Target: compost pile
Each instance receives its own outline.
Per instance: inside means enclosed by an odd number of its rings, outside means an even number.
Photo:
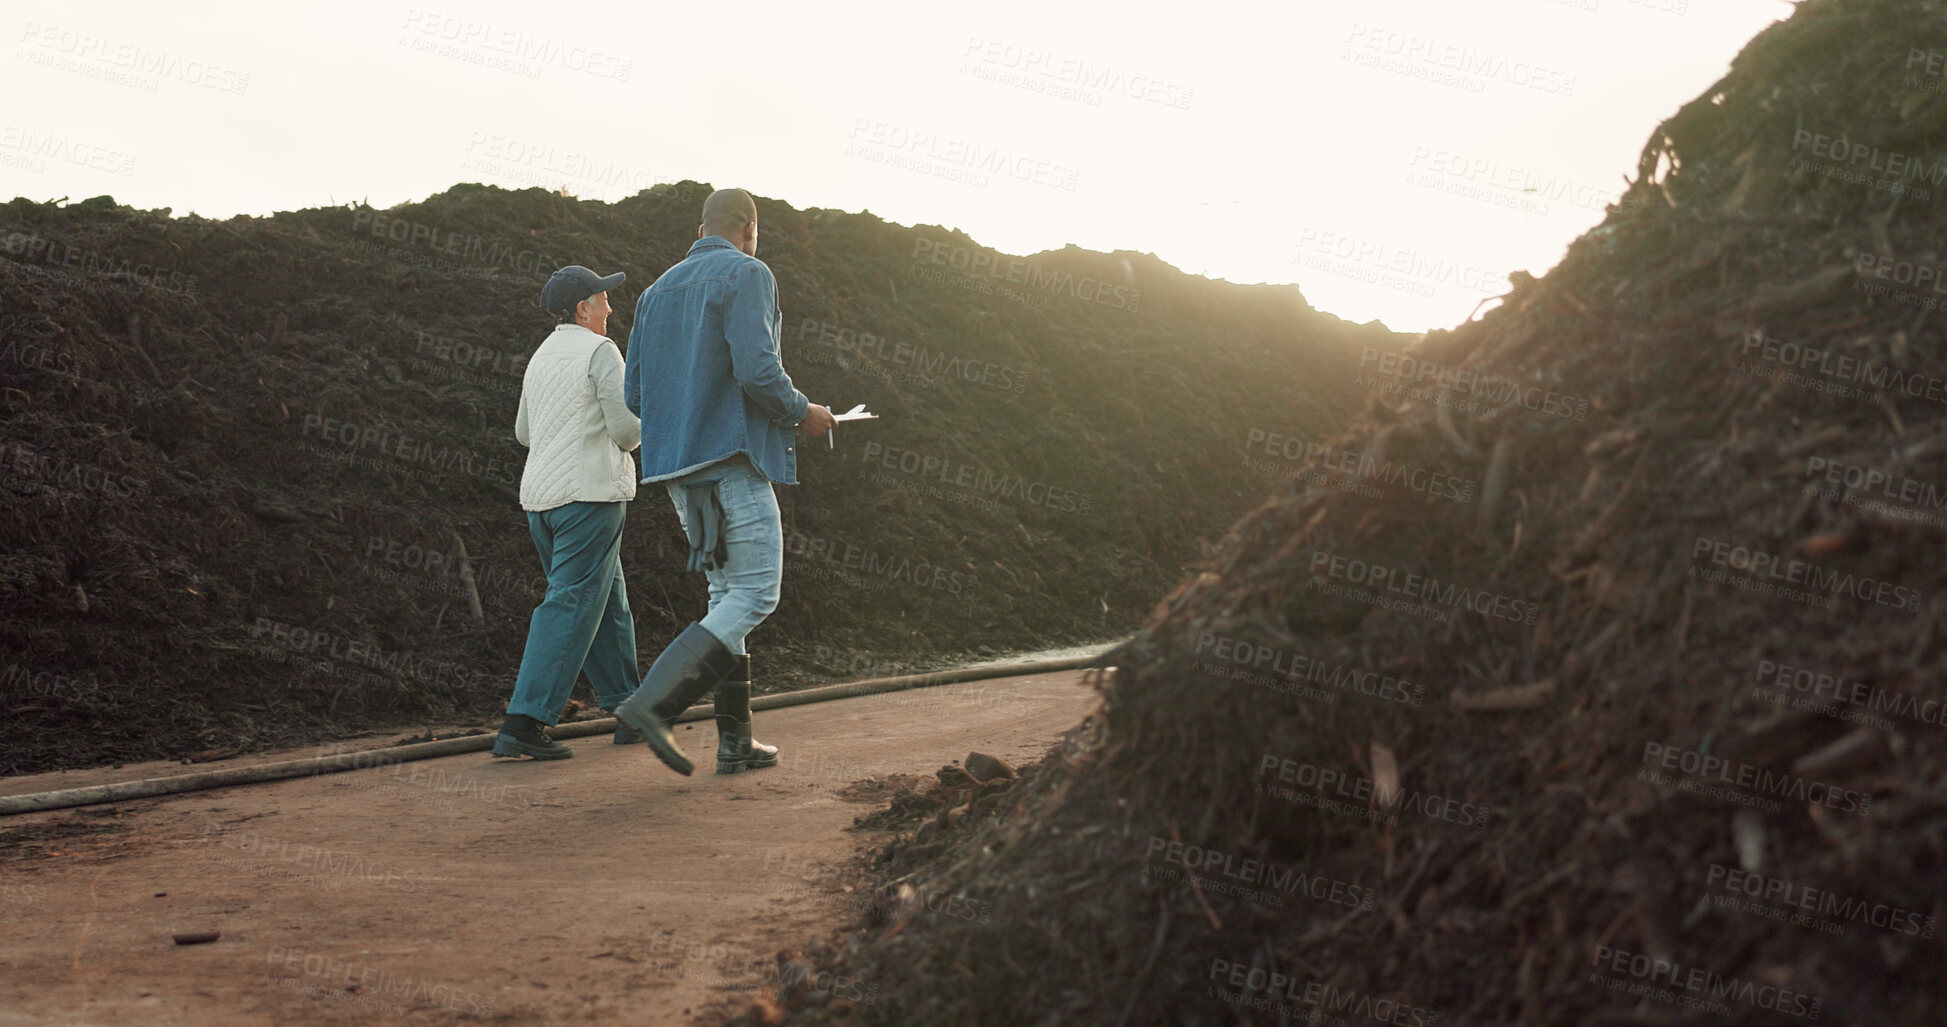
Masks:
[[[376,727],[490,721],[510,690],[531,609],[545,588],[517,495],[524,453],[511,434],[526,357],[551,328],[537,304],[541,283],[561,264],[627,271],[609,333],[625,347],[637,295],[694,242],[705,184],[661,185],[614,204],[468,184],[383,212],[362,204],[216,221],[120,207],[108,196],[69,204],[11,201],[0,215],[0,702],[16,728],[0,747],[0,774],[158,756],[201,760]],[[781,608],[754,639],[760,690],[945,665],[957,657],[1121,637],[1274,478],[1240,459],[1251,430],[1317,438],[1357,412],[1344,381],[1356,350],[1410,339],[1313,311],[1294,288],[1207,282],[1142,254],[1066,250],[1010,258],[953,231],[760,199],[761,254],[778,276],[785,365],[808,396],[842,410],[861,402],[881,417],[798,447],[800,486],[781,489],[788,563]],[[702,576],[682,572],[685,545],[664,495],[644,488],[631,509],[623,555],[644,665],[705,606]]]
[[[1161,603],[1105,674],[1103,706],[1003,800],[885,847],[886,882],[992,913],[972,920],[922,900],[829,939],[816,961],[859,986],[834,997],[808,979],[745,1019],[949,1024],[1203,1024],[1313,1022],[1427,1024],[1940,1023],[1947,1015],[1936,919],[1947,913],[1947,753],[1942,746],[1947,509],[1947,347],[1937,303],[1947,296],[1947,173],[1947,8],[1920,0],[1804,3],[1749,44],[1724,78],[1656,129],[1625,198],[1543,278],[1527,278],[1480,320],[1424,337],[1389,373],[1425,393],[1378,388],[1340,447],[1375,461],[1349,470],[1383,492],[1289,487],[1240,519],[1212,559]],[[1469,484],[1450,490],[1370,468],[1420,468]]]

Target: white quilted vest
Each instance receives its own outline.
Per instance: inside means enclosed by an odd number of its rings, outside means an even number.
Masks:
[[[604,336],[577,325],[558,326],[534,353],[524,373],[523,388],[529,423],[529,449],[520,484],[520,502],[525,510],[544,511],[573,502],[612,502],[633,500],[637,487],[635,462],[610,439],[590,371],[592,358],[600,347],[615,345]]]

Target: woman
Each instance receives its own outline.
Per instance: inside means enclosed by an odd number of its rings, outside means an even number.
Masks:
[[[638,681],[634,632],[619,555],[625,506],[636,494],[637,469],[628,454],[640,445],[640,422],[623,400],[623,357],[605,334],[611,310],[606,292],[624,282],[624,272],[602,277],[577,264],[557,270],[543,289],[541,306],[561,321],[528,361],[514,434],[528,449],[519,494],[549,584],[544,599],[534,610],[514,694],[492,752],[497,756],[557,759],[572,757],[572,749],[548,736],[580,672],[586,670],[601,707],[611,711],[633,692]],[[640,741],[618,732],[617,742]]]

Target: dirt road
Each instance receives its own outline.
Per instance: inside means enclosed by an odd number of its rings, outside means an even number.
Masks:
[[[859,896],[844,894],[836,868],[884,835],[843,830],[868,810],[853,783],[894,774],[925,775],[978,749],[1017,762],[1034,759],[1099,701],[1077,671],[976,682],[759,712],[756,733],[783,750],[779,768],[733,776],[712,775],[715,731],[707,720],[677,728],[700,773],[686,780],[668,771],[642,746],[614,747],[605,736],[573,740],[573,760],[498,762],[480,754],[99,807],[21,815],[0,822],[0,1024],[58,1024],[677,1023],[779,981],[772,954],[823,934]],[[870,997],[873,982],[830,981],[833,994]],[[216,943],[176,946],[173,933],[221,931]],[[87,783],[73,774],[46,779],[44,789]]]

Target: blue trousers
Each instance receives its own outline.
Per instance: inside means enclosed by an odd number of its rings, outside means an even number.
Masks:
[[[619,554],[626,503],[575,502],[546,511],[528,511],[530,531],[549,583],[545,596],[532,615],[523,659],[507,713],[524,715],[550,725],[556,724],[579,673],[586,671],[601,708],[611,711],[633,692],[638,682],[635,635]]]
[[[708,613],[698,622],[734,654],[747,654],[746,635],[776,609],[780,601],[783,558],[783,538],[780,513],[772,483],[741,455],[663,483],[686,531],[688,526],[683,491],[684,485],[719,478],[718,497],[724,512],[724,535],[727,557],[724,565],[706,572],[709,598]]]

